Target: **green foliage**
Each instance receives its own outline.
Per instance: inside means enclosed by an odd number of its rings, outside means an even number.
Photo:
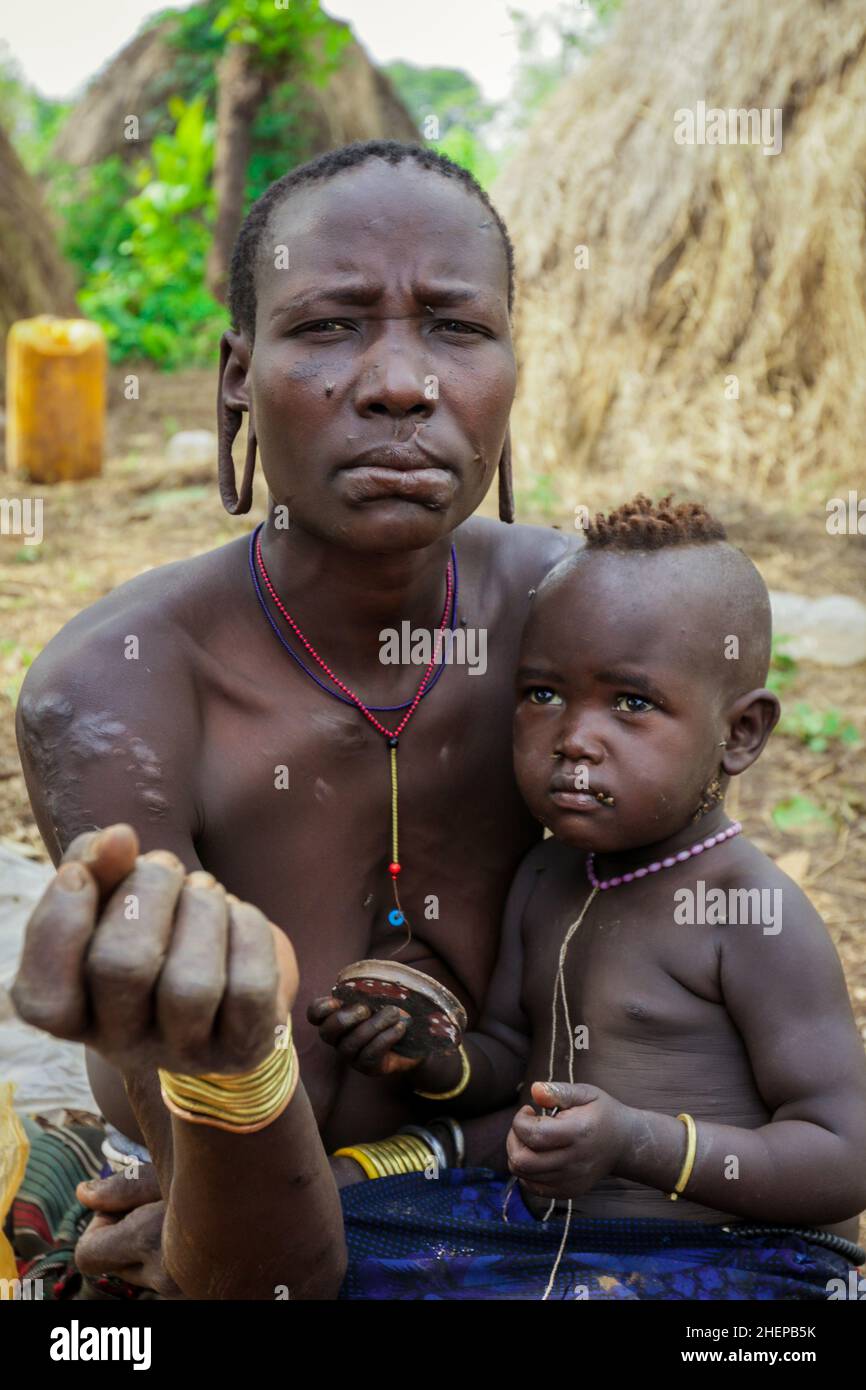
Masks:
[[[597,0],[576,5],[573,0],[538,18],[510,6],[507,13],[516,31],[519,55],[513,88],[506,102],[487,102],[473,78],[459,68],[422,68],[406,62],[393,62],[384,69],[430,145],[468,169],[486,189],[491,186],[519,136],[539,106],[582,57],[606,36],[610,22],[622,0]],[[431,115],[438,117],[441,134],[438,139],[429,139],[425,124]]]
[[[161,11],[146,23],[164,26],[164,38],[176,56],[160,80],[163,91],[196,91],[195,101],[170,96],[148,113],[147,139],[152,135],[148,160],[132,164],[115,155],[86,170],[51,168],[50,199],[61,223],[61,246],[82,280],[78,298],[83,312],[102,324],[112,359],[146,356],[168,368],[211,361],[228,316],[205,288],[205,271],[215,215],[211,178],[214,154],[217,64],[228,42],[255,45],[260,63],[280,75],[256,115],[246,189],[248,202],[310,153],[293,87],[299,80],[325,82],[338,65],[350,32],[324,14],[315,0],[202,0],[183,12]],[[0,104],[5,88],[0,74]]]
[[[216,66],[228,42],[246,42],[256,46],[259,61],[283,78],[272,86],[255,116],[245,191],[245,207],[249,207],[272,182],[312,155],[299,102],[298,79],[322,85],[338,67],[350,34],[348,29],[334,22],[321,9],[318,0],[287,0],[281,9],[271,0],[206,0],[175,16],[168,41],[179,52],[173,72],[175,90],[195,89],[208,97],[208,112],[216,112]]]
[[[195,91],[196,95],[206,97],[208,114],[215,114],[217,89],[217,66],[225,46],[225,39],[214,32],[214,21],[221,7],[220,0],[205,0],[183,11],[169,10],[153,17],[153,24],[164,24],[163,36],[168,46],[175,51],[170,71],[166,76],[166,91],[181,93]]]
[[[3,40],[0,44],[0,124],[8,134],[24,167],[35,176],[43,172],[51,145],[58,129],[71,107],[71,103],[54,101],[43,97],[27,83],[23,71]]]
[[[454,125],[446,130],[441,139],[433,143],[436,149],[469,171],[483,188],[489,191],[498,171],[498,161],[486,146],[480,136],[462,126]]]
[[[308,158],[312,152],[304,126],[303,113],[299,107],[295,83],[287,81],[273,88],[260,107],[253,126],[251,155],[246,175],[245,206],[249,207],[267,188],[271,183]]]
[[[224,37],[231,43],[244,43],[255,47],[259,61],[265,66],[283,69],[288,59],[310,59],[312,43],[319,41],[320,62],[311,65],[305,75],[322,84],[338,64],[341,53],[350,36],[348,29],[338,26],[321,10],[318,0],[223,0],[212,26],[213,33]]]
[[[509,17],[515,28],[519,53],[517,76],[509,103],[509,124],[513,134],[519,133],[533,118],[537,109],[568,74],[575,70],[581,59],[606,37],[611,21],[621,5],[621,0],[584,0],[580,3],[569,0],[549,13],[536,17],[511,6],[507,7]]]
[[[426,136],[430,117],[438,119],[440,136],[429,140],[430,146],[468,170],[484,188],[489,188],[498,172],[498,162],[488,145],[484,131],[496,114],[497,104],[486,101],[474,79],[460,69],[443,67],[423,68],[399,60],[383,67],[422,134]]]
[[[772,818],[778,829],[784,832],[796,833],[803,830],[811,830],[833,825],[833,819],[827,811],[807,797],[795,796],[777,804],[772,811]]]
[[[858,745],[861,741],[857,728],[836,709],[818,710],[802,700],[789,709],[784,708],[777,728],[778,734],[795,738],[813,752],[820,753],[827,751],[833,743],[851,746]],[[781,696],[796,680],[799,673],[797,662],[782,649],[791,641],[786,634],[773,638],[770,669],[766,687]]]
[[[185,10],[166,9],[158,12],[145,21],[141,28],[159,27],[171,19],[171,26],[164,31],[169,44],[183,53],[192,53],[209,56],[216,62],[225,47],[225,39],[214,30],[214,23],[222,7],[222,0],[201,0]]]
[[[394,61],[383,68],[420,130],[428,116],[438,116],[442,130],[456,124],[476,134],[496,115],[497,104],[485,100],[478,85],[472,77],[461,69],[446,67],[423,68],[404,61]]]
[[[136,189],[132,170],[119,155],[114,155],[81,171],[68,165],[59,166],[54,170],[49,187],[49,201],[59,220],[61,250],[79,271],[92,274],[111,269],[117,259],[117,247],[131,235],[135,224],[126,203],[135,195]]]
[[[817,710],[805,702],[799,702],[789,711],[784,711],[778,726],[779,733],[788,735],[797,739],[813,752],[819,753],[827,751],[832,743],[850,746],[859,745],[861,740],[857,728],[849,721],[845,720],[837,709]]]
[[[780,696],[787,690],[796,679],[798,672],[798,667],[796,661],[782,649],[791,641],[787,635],[781,635],[772,639],[770,668],[767,680],[767,688]]]
[[[78,296],[83,310],[104,327],[112,360],[144,355],[168,367],[211,361],[220,334],[228,322],[225,312],[205,289],[205,265],[212,234],[214,211],[210,178],[213,160],[214,128],[206,113],[204,96],[191,103],[172,97],[168,108],[177,125],[173,133],[156,136],[152,144],[150,160],[139,164],[132,177],[139,191],[121,205],[132,226],[111,255],[104,255]]]

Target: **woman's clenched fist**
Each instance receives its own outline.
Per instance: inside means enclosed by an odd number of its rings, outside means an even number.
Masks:
[[[134,829],[122,824],[76,838],[31,916],[12,996],[17,1012],[27,1022],[58,1037],[88,1045],[121,1070],[150,1066],[191,1074],[245,1072],[256,1066],[274,1045],[276,1030],[284,1025],[298,988],[297,964],[290,942],[258,909],[233,897],[207,872],[186,873],[181,860],[166,850],[140,855]]]

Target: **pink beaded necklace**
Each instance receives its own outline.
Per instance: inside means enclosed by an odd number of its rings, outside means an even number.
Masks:
[[[597,877],[594,865],[595,855],[591,852],[587,855],[586,864],[587,875],[592,886],[601,891],[608,890],[669,868],[732,838],[742,831],[741,823],[736,821],[727,829],[696,843],[689,848],[649,865],[609,879],[600,881]]]

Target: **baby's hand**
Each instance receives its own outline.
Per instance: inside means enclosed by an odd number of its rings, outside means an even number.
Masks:
[[[613,1173],[629,1140],[633,1111],[593,1084],[535,1083],[531,1086],[534,1103],[546,1109],[558,1107],[558,1113],[552,1116],[540,1116],[529,1106],[522,1107],[515,1117],[506,1142],[510,1171],[519,1177],[529,1192],[548,1198],[576,1197],[589,1191],[605,1177]]]
[[[307,1011],[307,1020],[318,1027],[320,1038],[334,1048],[355,1069],[368,1076],[385,1076],[407,1071],[417,1067],[422,1059],[404,1057],[390,1049],[404,1037],[411,1015],[393,1004],[374,1010],[360,1003],[345,1007],[332,994],[313,1000]]]

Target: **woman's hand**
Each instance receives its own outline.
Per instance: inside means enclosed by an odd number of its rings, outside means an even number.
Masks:
[[[531,1106],[523,1106],[515,1117],[506,1144],[510,1171],[521,1180],[528,1192],[547,1198],[577,1197],[589,1191],[603,1179],[613,1173],[630,1141],[633,1111],[593,1084],[535,1083],[531,1087],[535,1105],[548,1109],[559,1108],[553,1116],[538,1115]]]
[[[298,990],[298,973],[293,949],[284,935],[258,909],[229,895],[209,873],[187,873],[173,853],[158,850],[139,857],[134,829],[122,824],[76,838],[29,919],[20,967],[11,992],[18,1014],[28,1023],[61,1038],[86,1044],[122,1071],[154,1066],[181,1073],[242,1073],[253,1069],[273,1047]]]

